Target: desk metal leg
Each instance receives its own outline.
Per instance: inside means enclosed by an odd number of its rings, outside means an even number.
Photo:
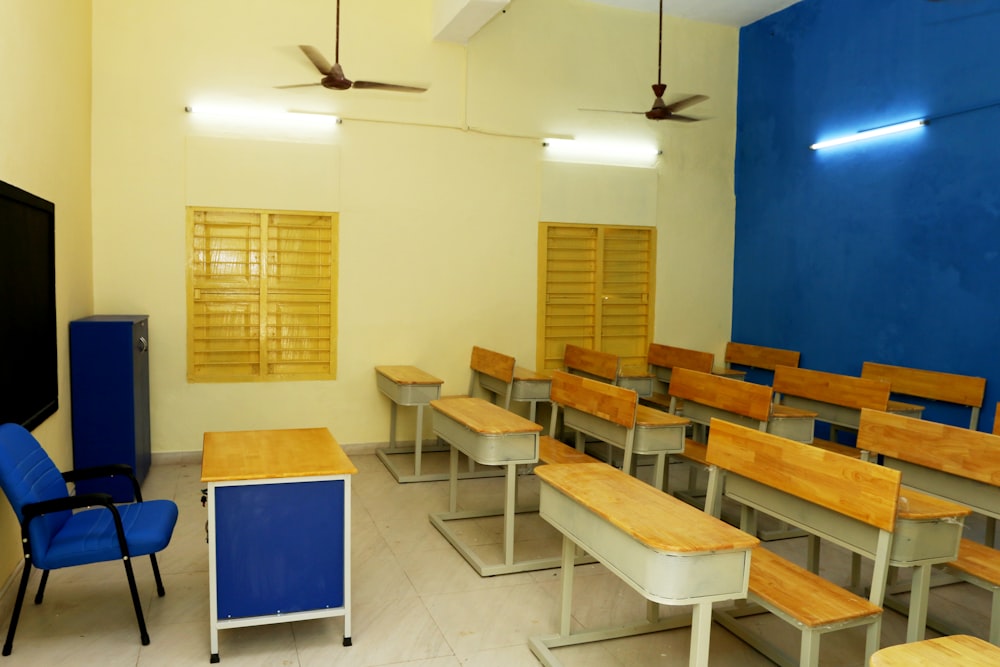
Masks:
[[[449,511],[454,514],[457,510],[458,450],[453,446],[450,447],[449,472]]]
[[[390,401],[390,408],[389,450],[395,450],[396,446],[397,415],[398,404],[394,401]]]
[[[571,624],[572,591],[573,587],[575,555],[576,549],[575,545],[571,539],[563,535],[561,570],[562,579],[560,619],[560,635],[567,638],[570,634]]]
[[[414,475],[418,477],[421,475],[421,466],[422,448],[423,440],[422,436],[423,432],[423,405],[421,404],[416,406],[416,427],[414,445]]]
[[[932,566],[927,564],[914,567],[911,588],[911,594],[907,627],[907,643],[924,640],[927,620],[928,603]]]
[[[712,623],[712,602],[703,602],[694,605],[692,612],[691,643],[689,663],[690,667],[707,667],[708,663],[711,627]]]
[[[510,566],[514,563],[514,526],[516,495],[516,482],[517,484],[516,464],[506,464],[506,483],[505,498],[504,521],[504,541],[505,565]]]

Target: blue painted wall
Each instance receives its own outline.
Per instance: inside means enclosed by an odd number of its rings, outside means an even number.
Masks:
[[[799,350],[803,367],[857,375],[864,360],[985,377],[988,388],[979,430],[990,430],[1000,390],[1000,0],[806,0],[741,30],[736,163],[736,246],[732,340]],[[815,141],[919,117],[930,117],[929,125],[913,132],[823,151],[807,148]],[[966,426],[968,411],[954,412],[938,406],[927,416]]]

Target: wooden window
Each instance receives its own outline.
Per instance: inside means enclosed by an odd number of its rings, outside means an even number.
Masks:
[[[568,343],[619,355],[622,367],[645,367],[648,344],[652,339],[654,302],[656,230],[650,227],[541,223],[539,235],[538,324],[537,369],[561,368],[564,348]]]
[[[337,328],[337,213],[327,213],[188,207],[188,377],[190,381],[261,381],[335,379]]]

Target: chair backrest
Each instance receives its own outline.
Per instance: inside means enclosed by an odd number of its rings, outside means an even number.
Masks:
[[[24,519],[22,508],[27,504],[68,496],[67,487],[62,475],[48,455],[31,433],[19,425],[10,423],[0,425],[0,484],[19,521]],[[30,535],[32,543],[38,545],[48,545],[52,535],[58,531],[72,513],[68,510],[45,515],[31,522]]]

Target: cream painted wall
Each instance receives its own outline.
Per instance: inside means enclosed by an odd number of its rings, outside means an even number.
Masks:
[[[92,312],[90,136],[91,106],[91,9],[89,0],[5,0],[0,28],[0,78],[4,83],[4,103],[0,104],[0,179],[55,203],[56,211],[57,305],[60,409],[33,432],[57,464],[63,470],[72,468],[71,419],[69,380],[68,321]],[[16,518],[5,503],[0,511],[0,584],[22,559]],[[6,383],[17,379],[1,378]]]
[[[375,388],[373,367],[378,364],[415,364],[445,380],[445,393],[466,391],[470,348],[477,344],[515,355],[526,366],[534,359],[537,227],[543,212],[565,219],[582,216],[564,176],[573,170],[543,163],[542,137],[554,134],[653,140],[665,150],[656,170],[606,179],[589,176],[577,185],[597,202],[586,214],[615,221],[647,221],[660,227],[656,340],[720,351],[730,333],[737,30],[678,20],[667,21],[664,75],[673,91],[712,95],[697,111],[714,120],[698,124],[653,123],[639,116],[576,111],[578,107],[643,109],[651,105],[655,72],[656,16],[571,0],[516,0],[465,46],[432,41],[433,0],[345,0],[342,8],[341,61],[349,77],[426,84],[431,89],[422,95],[316,89],[274,90],[273,85],[316,81],[319,75],[293,45],[314,44],[333,60],[333,3],[321,0],[229,3],[194,0],[94,1],[94,302],[96,311],[150,313],[153,449],[158,452],[199,450],[204,430],[328,426],[342,444],[387,441],[389,405]],[[186,382],[184,206],[234,204],[243,190],[246,206],[299,200],[298,209],[328,202],[340,211],[339,373],[336,382],[193,384]],[[251,123],[202,122],[182,110],[199,101],[335,113],[347,119],[334,129],[316,132]],[[224,164],[234,155],[260,161],[248,176],[233,168],[204,179],[206,164]],[[622,190],[650,193],[639,201],[620,196]],[[298,175],[314,184],[318,173],[330,176],[302,191]],[[412,430],[404,409],[402,434]],[[555,182],[566,195],[552,194]]]

